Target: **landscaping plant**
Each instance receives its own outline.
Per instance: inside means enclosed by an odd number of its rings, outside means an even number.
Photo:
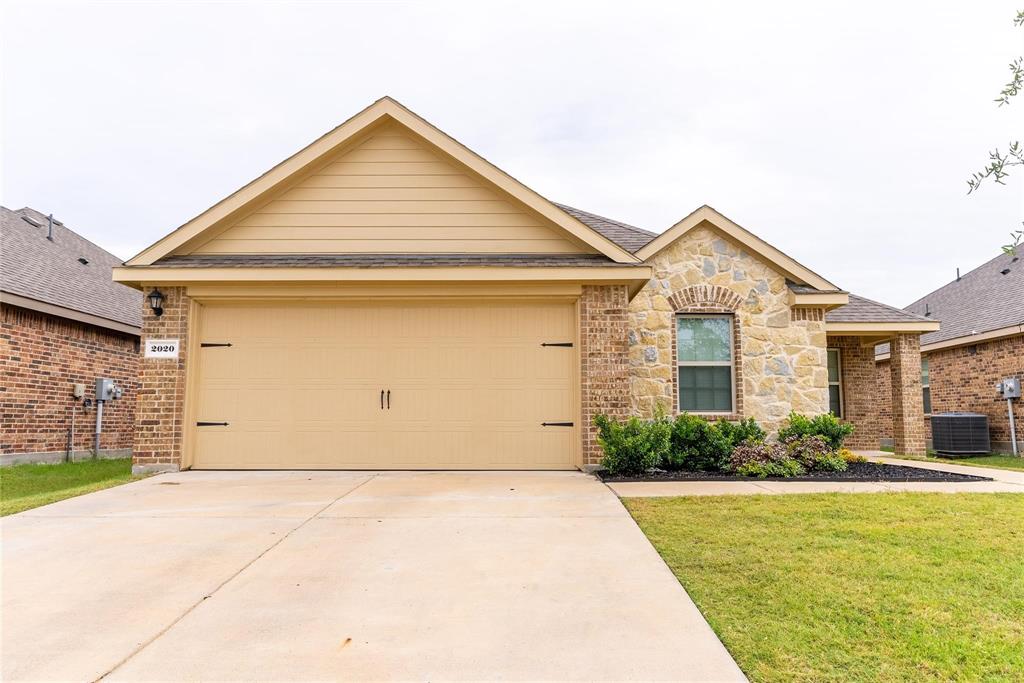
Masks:
[[[595,423],[598,429],[598,440],[605,453],[602,464],[611,475],[641,475],[653,468],[659,466],[668,454],[672,429],[670,422],[660,415],[652,420],[643,420],[633,416],[623,423],[602,414],[595,417]]]
[[[777,443],[754,443],[739,445],[732,453],[729,460],[729,469],[739,475],[763,478],[770,477],[789,477],[798,476],[805,473],[803,466],[796,460],[792,458],[784,445]]]
[[[848,463],[861,463],[868,462],[868,460],[865,456],[859,455],[847,448],[841,448],[837,453],[842,459]]]
[[[703,418],[685,412],[677,416],[671,425],[671,445],[663,466],[667,469],[684,469],[694,471],[719,471],[726,467],[733,449],[731,438],[722,432],[717,425],[709,422]]]
[[[727,438],[733,448],[742,444],[751,444],[764,442],[767,437],[766,433],[757,423],[753,418],[747,418],[736,423],[729,422],[723,418],[716,423],[716,427],[721,434]]]
[[[789,457],[800,464],[807,471],[845,471],[848,466],[846,461],[837,452],[833,450],[823,437],[814,435],[790,437],[782,443]]]
[[[817,436],[824,438],[832,450],[839,450],[842,446],[843,442],[853,431],[853,426],[842,422],[834,415],[830,413],[822,414],[811,418],[795,412],[791,412],[782,428],[778,431],[778,439],[783,442],[792,437]]]

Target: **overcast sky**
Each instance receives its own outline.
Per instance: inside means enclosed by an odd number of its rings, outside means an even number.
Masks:
[[[994,256],[1024,215],[1024,171],[1003,187],[992,185],[968,197],[966,180],[994,147],[1024,136],[1024,99],[1001,109],[992,101],[1008,78],[1007,62],[1024,51],[1024,30],[1011,27],[1017,4],[1009,2],[636,2],[283,2],[52,3],[35,0],[3,5],[2,204],[51,212],[80,233],[123,258],[129,257],[380,97],[388,93],[519,180],[551,199],[660,232],[705,202],[846,289],[901,307]]]

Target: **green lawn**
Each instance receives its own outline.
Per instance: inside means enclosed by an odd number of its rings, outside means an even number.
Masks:
[[[627,507],[748,676],[755,681],[873,681],[1024,680],[1024,494],[928,494],[894,493],[625,499]]]
[[[935,451],[929,450],[928,457],[924,458],[917,456],[897,456],[905,458],[940,463],[960,464],[970,466],[989,467],[1024,471],[1024,457],[1016,457],[1011,455],[1001,454],[951,458],[938,456]],[[893,447],[881,447],[882,451],[893,453]]]
[[[0,468],[0,516],[12,514],[57,501],[110,487],[140,478],[131,476],[131,459],[101,459],[59,464],[26,464]]]

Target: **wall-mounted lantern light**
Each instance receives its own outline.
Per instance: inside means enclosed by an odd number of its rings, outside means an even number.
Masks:
[[[164,297],[162,293],[159,290],[155,289],[148,294],[149,304],[152,310],[157,317],[161,316],[163,312],[162,304]]]

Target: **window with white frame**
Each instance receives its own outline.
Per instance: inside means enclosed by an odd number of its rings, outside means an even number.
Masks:
[[[827,349],[827,369],[828,379],[829,411],[837,417],[843,417],[843,402],[842,379],[840,350],[836,348],[831,349]]]
[[[924,415],[930,415],[932,411],[931,405],[930,382],[929,362],[927,357],[922,357],[921,366],[921,380],[923,396]]]
[[[707,413],[734,413],[735,400],[733,317],[729,315],[695,315],[683,314],[676,317],[677,349],[677,377],[680,411]]]

